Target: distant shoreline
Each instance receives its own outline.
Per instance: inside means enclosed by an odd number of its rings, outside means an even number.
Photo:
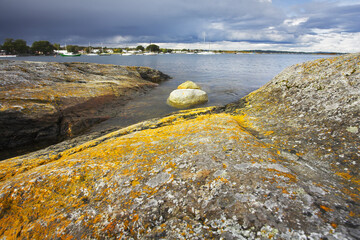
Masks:
[[[287,51],[265,50],[243,50],[239,51],[221,50],[213,50],[212,52],[220,54],[292,54],[297,55],[295,54],[308,55],[343,55],[348,53],[328,52],[303,52]],[[4,58],[5,59],[11,57],[23,57],[44,56],[60,56],[60,54],[53,53],[55,54],[30,54],[4,55],[0,55],[0,59]],[[200,51],[198,50],[190,50],[186,51],[178,50],[174,50],[177,51],[182,51],[180,52],[174,52],[170,54],[178,54],[195,53],[196,55],[196,51]],[[113,53],[110,55],[123,55],[120,53]],[[80,54],[85,56],[88,54]],[[204,50],[199,50],[202,51]]]

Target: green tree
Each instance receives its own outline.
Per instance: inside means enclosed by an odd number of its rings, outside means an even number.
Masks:
[[[14,54],[15,52],[13,39],[11,38],[6,38],[2,47],[3,51],[4,49],[6,53],[9,54]]]
[[[122,49],[120,48],[115,48],[114,51],[114,53],[122,53]]]
[[[32,52],[36,54],[43,54],[47,55],[52,54],[54,50],[54,46],[48,41],[36,41],[34,42],[33,43],[31,49]]]
[[[26,41],[21,39],[18,39],[13,42],[14,48],[15,53],[18,54],[23,54],[28,53],[29,48],[26,43]]]
[[[60,44],[56,43],[53,44],[55,50],[60,50],[61,49]]]
[[[161,52],[166,53],[171,53],[172,51],[172,49],[168,49],[164,48],[166,49],[161,49],[160,48]]]
[[[150,44],[150,45],[146,47],[146,51],[155,52],[159,52],[160,51],[160,47],[159,46],[154,44]]]
[[[80,49],[79,46],[75,45],[67,45],[66,50],[69,52],[77,53]]]
[[[146,49],[141,45],[140,45],[136,47],[136,50],[140,51],[138,50],[143,51]]]

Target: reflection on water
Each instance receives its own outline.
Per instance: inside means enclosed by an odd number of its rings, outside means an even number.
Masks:
[[[281,72],[285,67],[298,63],[328,56],[321,55],[275,54],[254,54],[250,55],[246,54],[238,55],[232,54],[210,55],[200,55],[173,54],[169,55],[143,56],[128,56],[114,55],[105,57],[97,56],[85,56],[69,58],[59,57],[19,57],[15,60],[42,61],[71,62],[75,61],[134,66],[145,66],[157,69],[173,77],[169,81],[165,82],[145,95],[138,96],[125,106],[120,108],[116,117],[102,123],[93,129],[98,130],[123,127],[144,120],[165,115],[178,110],[167,105],[166,100],[172,90],[176,89],[178,85],[185,81],[190,80],[199,84],[208,94],[209,102],[201,106],[209,106],[222,105],[236,101],[250,92],[260,87],[270,80],[277,74]]]

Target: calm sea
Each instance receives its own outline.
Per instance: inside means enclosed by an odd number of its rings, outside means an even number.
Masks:
[[[160,117],[178,110],[167,105],[166,100],[172,90],[176,89],[178,85],[185,81],[190,80],[199,84],[203,90],[207,92],[209,97],[209,102],[201,106],[209,106],[222,105],[236,101],[250,92],[260,87],[266,83],[288,66],[306,61],[330,56],[318,55],[286,54],[240,54],[198,55],[176,54],[169,55],[141,56],[123,56],[119,55],[103,56],[57,57],[18,57],[13,60],[60,62],[85,62],[111,64],[133,66],[145,66],[157,69],[173,77],[169,81],[165,82],[145,95],[137,97],[125,106],[118,110],[117,116],[95,127],[94,130],[99,130],[112,128],[123,127],[144,120],[156,117]]]

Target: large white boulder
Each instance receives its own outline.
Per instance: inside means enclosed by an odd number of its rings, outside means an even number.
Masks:
[[[167,103],[171,106],[178,108],[185,108],[200,104],[205,103],[208,101],[208,97],[206,92],[198,89],[176,89],[170,93],[170,95],[167,101]]]

